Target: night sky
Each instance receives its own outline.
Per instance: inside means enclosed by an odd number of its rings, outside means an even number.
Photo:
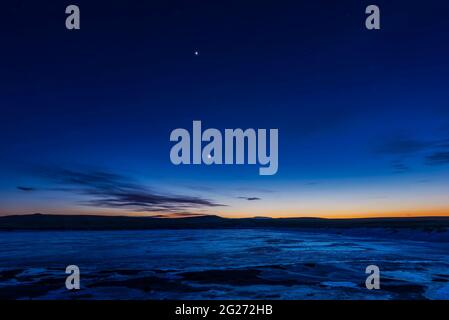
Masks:
[[[0,119],[0,215],[34,213],[136,215],[169,215],[216,214],[229,217],[256,216],[302,216],[337,217],[449,215],[449,2],[445,0],[413,1],[164,1],[12,1],[1,4]],[[258,165],[173,165],[170,161],[170,132],[177,128],[191,129],[193,120],[201,120],[204,128],[279,128],[279,170],[275,176],[259,176]],[[365,25],[365,7],[376,3],[381,9],[381,30],[366,30]],[[66,30],[65,25],[65,6],[78,4],[81,11],[81,30]]]

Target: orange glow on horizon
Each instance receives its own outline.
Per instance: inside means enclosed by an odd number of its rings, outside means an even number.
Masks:
[[[434,208],[432,209],[399,210],[383,211],[378,211],[374,210],[370,211],[366,211],[362,213],[358,212],[351,213],[346,210],[333,210],[331,213],[327,212],[317,212],[308,214],[296,212],[267,212],[263,214],[246,213],[228,214],[216,214],[226,218],[241,218],[258,217],[256,216],[271,218],[298,218],[302,217],[307,218],[343,219],[368,218],[392,218],[396,217],[400,218],[413,217],[449,217],[449,208]]]
[[[216,215],[225,218],[251,218],[256,217],[279,218],[315,218],[338,219],[373,218],[391,218],[396,217],[400,218],[415,217],[449,217],[449,207],[444,208],[420,209],[409,210],[407,209],[401,210],[392,210],[388,211],[374,210],[366,211],[362,213],[358,212],[351,213],[349,210],[316,211],[312,213],[303,213],[295,210],[281,211],[247,212],[238,212],[238,209],[234,212],[213,212],[203,213],[181,214],[162,212],[126,212],[118,210],[91,210],[93,211],[71,209],[59,210],[49,210],[47,211],[37,210],[30,212],[29,210],[16,212],[0,212],[0,216],[13,215],[22,215],[40,213],[42,214],[85,215],[116,216],[132,216],[137,217],[148,216],[165,216],[168,218],[179,218],[185,216],[210,215]]]

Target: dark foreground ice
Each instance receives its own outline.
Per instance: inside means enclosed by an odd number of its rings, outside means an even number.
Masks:
[[[449,299],[449,242],[417,241],[380,237],[367,232],[366,236],[333,233],[272,230],[245,229],[241,230],[184,230],[45,232],[0,232],[0,299],[277,299]],[[68,291],[65,287],[65,269],[67,265],[78,265],[81,271],[81,291]],[[381,290],[368,290],[365,286],[365,267],[373,264],[379,266],[381,273]]]

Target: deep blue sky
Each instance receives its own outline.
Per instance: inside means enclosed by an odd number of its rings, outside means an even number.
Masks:
[[[254,215],[292,215],[333,216],[449,213],[447,194],[449,190],[449,38],[449,2],[432,0],[424,2],[410,1],[290,1],[57,1],[16,1],[2,5],[1,29],[0,126],[0,214],[44,212],[57,213],[97,213],[130,214],[146,212],[169,213],[179,212],[214,213],[231,216]],[[279,171],[275,176],[259,177],[257,166],[173,166],[169,158],[171,130],[179,127],[190,128],[193,120],[201,120],[206,128],[279,128]],[[76,3],[81,8],[81,31],[65,30],[65,6]],[[365,30],[365,7],[374,2],[381,11],[381,31]]]

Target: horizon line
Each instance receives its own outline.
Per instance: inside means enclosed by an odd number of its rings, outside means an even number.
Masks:
[[[70,213],[66,214],[40,213],[24,213],[22,214],[14,214],[0,215],[0,218],[27,216],[59,216],[75,217],[84,216],[110,218],[142,218],[165,219],[185,219],[207,217],[215,217],[223,219],[234,219],[238,220],[243,219],[309,219],[332,220],[346,220],[381,219],[419,219],[426,218],[424,219],[441,218],[449,218],[449,214],[445,215],[436,215],[398,216],[369,216],[365,217],[361,216],[355,217],[334,217],[302,216],[285,216],[281,217],[261,216],[260,215],[244,217],[228,217],[215,214],[199,214],[179,216],[161,215],[113,215],[91,214],[82,214],[84,213],[74,214]]]

